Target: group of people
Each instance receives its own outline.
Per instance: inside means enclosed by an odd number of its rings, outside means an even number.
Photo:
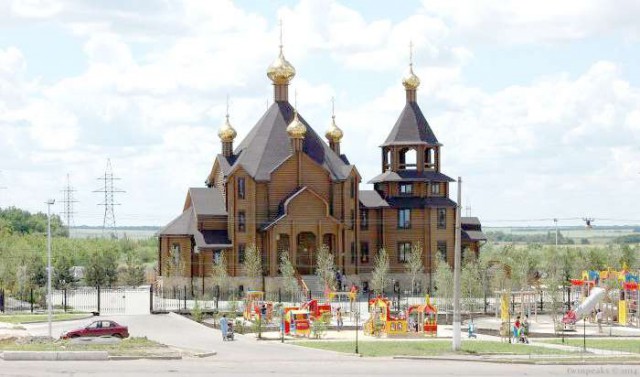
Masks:
[[[513,333],[514,341],[515,343],[519,342],[524,343],[529,343],[528,337],[530,324],[529,323],[528,315],[525,315],[524,321],[521,321],[521,317],[517,316],[515,324],[514,322]]]

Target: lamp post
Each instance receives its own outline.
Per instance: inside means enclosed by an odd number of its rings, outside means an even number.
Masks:
[[[358,342],[358,332],[359,324],[360,308],[360,304],[361,303],[357,302],[357,309],[355,315],[355,353],[357,354],[359,353]]]
[[[52,303],[51,280],[51,275],[52,271],[51,264],[51,217],[50,211],[51,205],[55,204],[55,199],[49,199],[46,203],[48,207],[47,218],[47,297],[48,319],[48,334],[49,338],[52,338]]]
[[[461,270],[461,190],[462,179],[458,176],[456,213],[455,236],[454,259],[454,302],[453,325],[452,348],[453,351],[459,351],[461,348],[461,319],[460,306],[461,284],[460,280]]]

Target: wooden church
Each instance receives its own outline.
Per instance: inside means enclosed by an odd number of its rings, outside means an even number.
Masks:
[[[441,172],[442,148],[416,101],[420,81],[413,71],[412,61],[402,83],[405,90],[406,104],[381,147],[381,173],[369,181],[374,190],[359,190],[362,176],[341,150],[342,130],[336,125],[335,114],[323,140],[291,104],[288,88],[297,71],[286,59],[281,45],[279,55],[266,71],[273,84],[275,100],[245,138],[234,147],[236,132],[230,123],[228,114],[218,133],[222,153],[217,156],[206,179],[206,186],[188,189],[182,213],[159,232],[159,252],[158,275],[165,283],[204,285],[211,274],[214,261],[223,251],[227,260],[230,279],[241,285],[245,251],[251,244],[259,247],[267,286],[278,280],[279,253],[287,252],[299,275],[314,275],[318,249],[326,244],[333,254],[336,265],[347,277],[362,284],[368,280],[377,250],[385,248],[390,257],[392,276],[403,282],[404,270],[412,245],[420,244],[423,249],[425,276],[430,276],[438,255],[449,263],[453,263],[456,203],[449,198],[449,183],[454,181]],[[462,248],[478,251],[485,239],[478,218],[462,218]]]

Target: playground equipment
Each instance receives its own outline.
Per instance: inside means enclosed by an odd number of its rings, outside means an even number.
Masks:
[[[266,321],[267,323],[271,321],[273,313],[273,303],[269,301],[264,301],[264,292],[260,291],[247,291],[246,295],[244,299],[244,310],[243,315],[245,320],[252,321],[256,319],[260,319]],[[263,314],[263,307],[265,312]]]
[[[390,313],[390,308],[391,304],[388,299],[379,296],[369,301],[369,310],[371,314],[369,319],[364,323],[364,333],[367,335],[372,335],[379,336],[383,333],[388,336],[391,335],[406,334],[408,330],[407,322],[406,318],[393,317]]]
[[[436,336],[437,334],[437,310],[435,306],[431,305],[429,296],[427,294],[426,299],[426,303],[422,305],[412,305],[407,310],[407,318],[409,319],[409,323],[413,323],[416,327],[413,329],[409,328],[409,331],[422,332],[427,335]]]
[[[303,304],[300,308],[302,310],[308,310],[311,319],[315,321],[320,319],[324,317],[328,322],[331,317],[331,303],[325,303],[323,304],[317,302],[319,300],[313,299]]]
[[[595,307],[599,302],[605,298],[609,291],[609,297],[615,301],[617,296],[617,323],[627,326],[629,314],[635,315],[638,322],[638,326],[640,326],[640,318],[638,318],[638,305],[639,297],[638,286],[639,276],[631,274],[625,266],[621,271],[616,271],[609,269],[601,271],[591,270],[583,271],[581,275],[581,279],[570,279],[571,286],[580,287],[581,291],[582,302],[577,309],[568,311],[563,318],[563,323],[568,324],[573,324],[582,317],[587,316]]]
[[[576,309],[568,311],[563,317],[562,322],[565,324],[573,325],[574,324],[583,317],[587,316],[593,311],[595,307],[605,296],[605,291],[603,288],[595,287],[591,289],[591,292]]]
[[[284,308],[284,333],[288,335],[299,336],[310,336],[311,324],[310,315],[309,311],[305,310],[301,310],[295,307]]]

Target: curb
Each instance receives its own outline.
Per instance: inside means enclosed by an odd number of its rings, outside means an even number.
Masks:
[[[459,362],[476,362],[500,364],[516,364],[539,365],[640,365],[640,361],[626,361],[621,363],[620,361],[594,360],[583,359],[581,360],[569,360],[565,361],[551,360],[547,361],[543,360],[523,359],[497,359],[479,358],[475,359],[469,358],[441,357],[417,356],[395,356],[391,359],[404,360],[454,361]]]
[[[182,356],[180,355],[176,355],[178,356],[109,356],[108,359],[110,361],[118,361],[139,360],[143,360],[141,359],[148,360],[181,360]]]
[[[215,351],[211,351],[213,352],[207,352],[194,354],[193,356],[198,358],[202,358],[209,357],[217,355],[217,352]]]
[[[34,351],[3,351],[3,359],[6,361],[55,361],[78,360],[86,360],[101,361],[108,360],[108,351],[64,351],[60,352],[56,351],[42,351],[38,352]]]

